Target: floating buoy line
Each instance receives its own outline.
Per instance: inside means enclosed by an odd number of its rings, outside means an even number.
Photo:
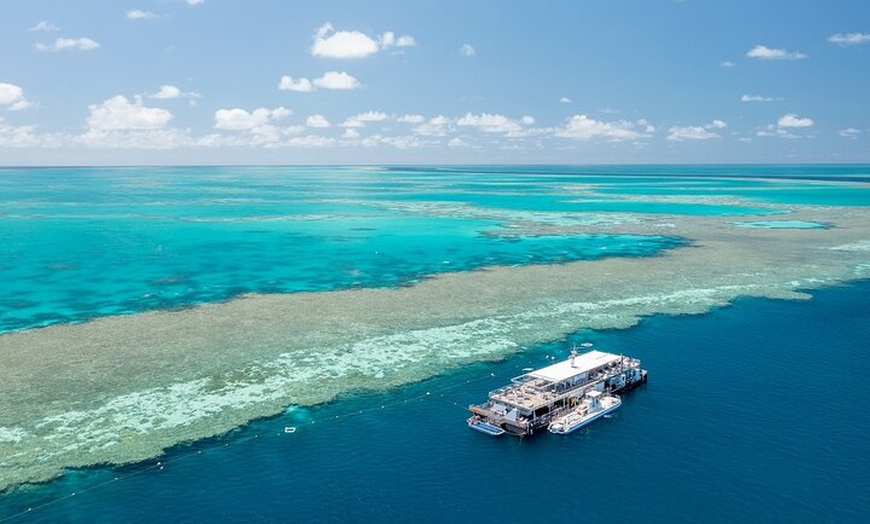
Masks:
[[[157,461],[146,465],[145,461],[134,464],[144,464],[141,468],[128,473],[118,474],[114,478],[62,496],[57,497],[13,514],[0,518],[0,523],[8,522],[25,516],[71,499],[100,489],[113,484],[152,472],[163,471],[172,464],[221,447],[244,443],[259,439],[262,434],[255,434],[247,437],[235,438],[231,442],[227,441],[204,446],[188,452],[182,452],[174,451],[169,453],[170,457],[164,457]],[[281,431],[262,435],[263,437],[274,436],[283,437],[293,435],[303,428],[309,426],[326,424],[369,413],[428,399],[436,399],[446,402],[463,410],[467,410],[467,405],[444,398],[446,392],[475,383],[491,379],[496,374],[488,373],[479,378],[466,380],[461,383],[441,388],[435,392],[427,391],[409,398],[382,404],[376,407],[356,410],[345,413],[298,423],[292,426],[285,426]]]

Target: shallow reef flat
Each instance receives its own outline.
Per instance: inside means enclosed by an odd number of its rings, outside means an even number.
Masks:
[[[554,340],[582,329],[625,328],[652,314],[699,314],[743,296],[808,299],[806,290],[870,276],[870,210],[865,207],[791,206],[788,220],[826,224],[826,228],[745,228],[734,224],[734,217],[647,215],[641,220],[546,223],[519,220],[510,233],[527,235],[601,233],[679,236],[689,243],[654,257],[609,258],[552,265],[498,266],[467,272],[445,273],[406,287],[281,294],[250,294],[225,302],[180,309],[101,318],[78,324],[62,324],[0,336],[0,491],[22,483],[44,481],[62,473],[64,468],[143,460],[174,444],[220,434],[253,419],[278,413],[289,405],[314,405],[353,391],[380,390],[424,379],[470,362],[500,359],[533,343]]]

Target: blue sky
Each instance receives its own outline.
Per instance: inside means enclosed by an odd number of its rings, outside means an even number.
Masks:
[[[0,30],[0,165],[90,164],[431,163],[574,163],[870,162],[870,3],[865,0],[688,0],[456,1],[420,2],[328,0],[310,2],[203,0],[14,0],[3,7]]]

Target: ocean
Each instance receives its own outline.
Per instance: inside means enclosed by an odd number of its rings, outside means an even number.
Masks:
[[[0,522],[349,522],[544,519],[664,522],[863,522],[870,508],[869,402],[870,344],[870,166],[508,166],[97,168],[0,169],[0,379]],[[544,367],[580,343],[642,359],[651,379],[625,396],[617,414],[567,436],[489,437],[466,428],[467,408],[529,367]]]

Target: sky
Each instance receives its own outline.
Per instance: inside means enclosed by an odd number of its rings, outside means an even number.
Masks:
[[[316,2],[261,0],[9,0],[0,9],[0,165],[420,164],[783,163],[870,162],[870,0],[583,0],[526,2],[517,0],[407,1],[320,0]]]

